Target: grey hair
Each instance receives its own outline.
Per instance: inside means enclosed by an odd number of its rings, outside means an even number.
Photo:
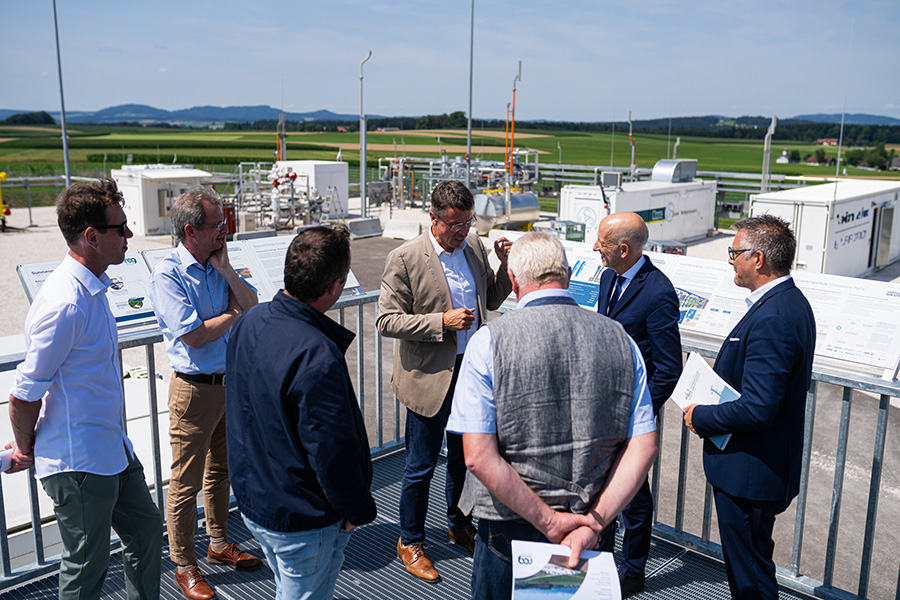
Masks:
[[[205,215],[204,204],[208,203],[218,208],[222,208],[222,202],[214,190],[202,186],[192,188],[183,193],[176,201],[171,211],[171,220],[176,238],[179,242],[183,241],[185,234],[185,228],[188,224],[195,228],[202,228],[205,224]]]
[[[569,274],[569,267],[563,245],[557,238],[547,233],[539,232],[531,232],[515,241],[509,254],[508,265],[520,286],[529,287],[542,285],[554,281],[567,281]]]
[[[768,214],[763,214],[753,217],[746,218],[737,222],[731,227],[735,230],[744,232],[743,242],[747,248],[762,252],[774,273],[778,275],[785,275],[789,273],[795,256],[796,248],[796,239],[789,223],[774,215]]]

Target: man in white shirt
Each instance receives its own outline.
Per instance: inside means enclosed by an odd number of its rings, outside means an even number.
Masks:
[[[450,180],[437,185],[432,194],[431,226],[428,231],[392,251],[388,256],[382,279],[376,327],[382,335],[398,339],[394,356],[393,389],[399,401],[407,407],[405,436],[406,462],[400,496],[398,556],[410,574],[428,582],[437,582],[440,576],[424,552],[425,528],[430,484],[438,459],[450,410],[456,375],[469,339],[484,321],[488,310],[496,310],[510,293],[511,284],[506,273],[506,256],[511,243],[504,238],[498,239],[493,246],[502,267],[495,274],[488,262],[487,251],[478,236],[470,230],[475,221],[473,195],[461,182]],[[461,436],[450,433],[447,437],[447,472],[446,487],[448,539],[471,553],[474,549],[474,530],[469,516],[461,512],[457,505],[465,478]]]
[[[63,545],[59,579],[59,599],[99,599],[109,560],[110,526],[117,532],[124,545],[126,591],[129,599],[158,599],[163,521],[145,483],[143,469],[124,430],[121,370],[117,352],[117,329],[105,294],[111,280],[105,273],[109,265],[123,263],[130,233],[122,206],[123,199],[112,179],[78,183],[64,190],[57,201],[58,224],[70,249],[62,264],[47,278],[32,305],[25,322],[26,358],[17,368],[9,409],[14,436],[11,473],[35,466],[36,475],[53,502]]]

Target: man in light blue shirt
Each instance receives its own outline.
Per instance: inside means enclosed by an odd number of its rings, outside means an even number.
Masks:
[[[170,436],[172,452],[171,476],[167,499],[167,522],[171,558],[177,565],[175,582],[189,600],[207,600],[215,595],[199,570],[194,547],[197,493],[203,489],[206,527],[210,540],[207,556],[212,564],[229,564],[237,568],[253,568],[261,564],[260,559],[244,552],[226,540],[230,490],[227,462],[224,374],[228,333],[238,315],[258,303],[257,293],[233,269],[228,258],[222,203],[212,190],[194,187],[176,200],[171,216],[174,232],[180,244],[154,270],[150,278],[149,295],[154,307],[174,374],[169,387]]]
[[[608,525],[639,488],[657,454],[656,427],[641,353],[619,324],[603,316],[578,307],[568,290],[570,271],[561,242],[546,233],[530,233],[515,242],[509,256],[509,274],[518,303],[518,309],[488,323],[472,337],[462,364],[447,429],[462,434],[466,467],[470,470],[460,507],[479,518],[472,578],[473,598],[509,598],[512,590],[511,539],[564,543],[572,548],[570,566],[576,565],[582,549],[595,548]]]
[[[122,207],[123,199],[113,180],[77,182],[62,192],[57,203],[58,223],[70,250],[63,261],[45,281],[29,311],[25,324],[26,358],[17,368],[8,409],[15,439],[11,473],[35,466],[36,476],[53,502],[63,546],[59,578],[59,599],[99,600],[108,565],[110,526],[118,533],[124,545],[125,581],[128,599],[158,599],[163,522],[146,485],[143,469],[124,430],[122,375],[117,351],[118,333],[105,293],[111,282],[105,272],[110,265],[122,263],[131,233]]]

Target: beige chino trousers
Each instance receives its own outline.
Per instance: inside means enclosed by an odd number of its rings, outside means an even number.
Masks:
[[[171,560],[181,566],[197,564],[194,546],[196,522],[196,495],[203,489],[207,533],[211,537],[226,537],[230,494],[230,482],[228,476],[224,386],[193,383],[174,376],[170,382],[168,403],[170,418],[169,430],[172,456],[171,476],[167,498],[166,516]]]

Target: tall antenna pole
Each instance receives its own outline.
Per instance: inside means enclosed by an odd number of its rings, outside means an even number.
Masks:
[[[366,178],[366,170],[367,166],[366,159],[366,119],[363,107],[363,65],[373,56],[370,50],[367,55],[360,63],[360,163],[360,190],[361,212],[361,218],[367,218],[367,201]]]
[[[470,59],[469,82],[469,95],[468,116],[467,139],[466,166],[466,187],[471,189],[471,164],[472,142],[472,123],[473,89],[473,67],[474,45],[474,8],[475,2],[472,0],[471,5],[470,30]]]
[[[635,161],[636,147],[636,143],[632,135],[633,127],[631,115],[631,111],[629,111],[629,116],[628,120],[629,124],[629,138],[631,146],[631,153],[630,176],[633,181],[635,176],[636,166]]]
[[[851,22],[850,39],[848,46],[847,74],[845,82],[845,92],[843,102],[841,123],[839,136],[838,153],[836,164],[834,199],[836,199],[837,189],[837,181],[840,171],[841,154],[844,125],[846,109],[847,94],[847,90],[849,86],[850,60],[851,55],[853,31],[855,22],[855,12],[854,10]]]
[[[776,116],[773,116],[764,141],[764,151],[761,186],[761,193],[766,193],[770,191],[771,171],[771,157],[772,153],[771,144],[772,138],[774,134],[777,122]]]
[[[521,59],[518,63],[518,71],[513,83],[512,107],[511,120],[510,140],[509,171],[512,174],[514,147],[515,110],[516,88],[517,82],[521,80]]]
[[[68,148],[66,124],[62,74],[60,50],[58,34],[58,29],[56,5],[56,0],[53,0],[54,23],[56,44],[58,68],[60,92],[61,104],[61,129],[64,157],[66,184],[67,187],[71,185],[71,175]]]

